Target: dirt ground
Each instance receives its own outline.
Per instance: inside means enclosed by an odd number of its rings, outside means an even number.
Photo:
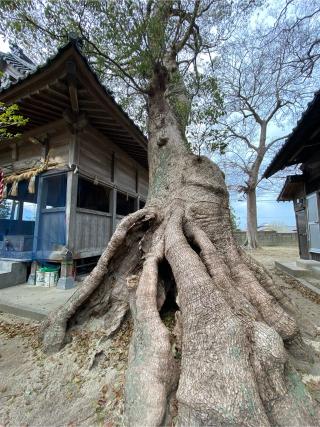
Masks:
[[[316,302],[314,297],[311,295],[306,299],[306,293],[303,294],[297,287],[299,283],[293,279],[275,269],[274,262],[276,261],[296,260],[299,256],[298,247],[265,247],[249,253],[252,256],[267,267],[275,277],[280,286],[285,289],[286,292],[294,302],[298,305],[299,309],[303,316],[311,320],[314,324],[320,328],[320,301]]]
[[[129,319],[124,323],[121,329],[112,340],[104,340],[101,332],[75,333],[72,341],[58,354],[47,356],[43,353],[37,339],[40,323],[0,312],[0,426],[96,426],[111,427],[123,424],[123,389],[129,344],[132,327]],[[273,263],[275,259],[292,259],[297,257],[297,248],[272,248],[261,249],[251,254],[268,267],[274,273],[277,282],[297,304],[302,314],[313,321],[320,331],[320,308],[318,303],[300,292],[293,281],[286,276],[281,275],[274,270]],[[319,364],[315,364],[312,368],[303,373],[303,381],[320,401],[320,373]],[[305,340],[320,352],[319,340],[306,336]]]
[[[65,346],[63,350],[57,354],[47,357],[42,351],[37,338],[39,327],[38,322],[20,318],[0,312],[0,426],[99,426],[110,427],[116,425],[122,425],[123,401],[123,388],[125,369],[127,362],[127,354],[131,331],[130,323],[126,321],[121,329],[113,340],[102,341],[101,333],[79,333],[74,335],[72,343]]]

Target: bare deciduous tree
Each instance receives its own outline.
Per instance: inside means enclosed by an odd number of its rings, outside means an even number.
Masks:
[[[306,0],[285,0],[280,10],[275,12],[276,18],[273,30],[273,38],[281,37],[285,39],[286,43],[290,45],[291,57],[286,64],[292,67],[298,68],[304,76],[309,77],[314,73],[315,69],[318,65],[320,57],[320,40],[319,31],[320,9],[319,2]]]
[[[311,82],[306,80],[297,68],[290,67],[288,63],[292,57],[291,46],[285,36],[274,38],[274,33],[266,28],[259,28],[246,31],[243,30],[228,43],[224,48],[219,71],[220,83],[225,96],[225,104],[226,114],[220,124],[224,131],[223,136],[228,143],[228,147],[225,162],[233,175],[231,181],[238,192],[244,194],[247,200],[247,246],[252,249],[258,247],[257,234],[257,211],[256,194],[257,188],[262,178],[262,164],[286,137],[292,121],[304,108],[307,100],[313,92]]]

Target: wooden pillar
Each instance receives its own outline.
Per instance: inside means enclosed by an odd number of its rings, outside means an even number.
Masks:
[[[73,253],[76,248],[75,245],[76,222],[77,218],[76,212],[78,181],[78,175],[74,166],[76,166],[78,159],[78,139],[76,133],[72,135],[69,147],[69,164],[73,166],[67,175],[66,204],[65,217],[66,215],[66,234],[65,238],[66,244],[66,251],[65,256],[61,263],[60,277],[58,281],[57,287],[61,289],[69,289],[74,287],[74,270]]]
[[[75,243],[76,221],[76,210],[77,198],[78,178],[78,174],[72,170],[68,172],[67,181],[66,204],[66,246],[69,251],[73,252],[75,248]]]
[[[39,230],[41,214],[42,205],[43,183],[43,177],[39,176],[38,188],[37,195],[37,207],[35,225],[34,229],[33,246],[33,253],[32,255],[35,259],[38,248],[38,242]]]
[[[110,234],[113,234],[116,228],[116,211],[117,193],[117,189],[115,188],[112,189],[111,198],[111,204],[112,222],[112,233]]]
[[[112,152],[111,165],[111,180],[114,184],[115,180],[115,175],[116,161],[116,157],[115,152]]]
[[[137,188],[135,188],[137,195],[137,196],[135,200],[135,211],[139,210],[140,195],[139,192],[139,171],[140,170],[136,169],[136,183],[135,187]]]
[[[112,216],[111,227],[111,235],[113,234],[116,228],[116,210],[117,194],[117,190],[114,186],[111,192],[111,212]],[[115,152],[112,152],[111,167],[111,180],[114,184],[115,183],[116,177],[116,156]]]

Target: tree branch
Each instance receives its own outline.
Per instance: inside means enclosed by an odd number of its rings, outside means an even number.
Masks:
[[[266,150],[268,150],[277,142],[287,138],[290,134],[288,134],[277,138],[273,140],[268,144],[267,143]]]
[[[181,51],[189,39],[195,25],[195,20],[196,20],[200,5],[200,0],[195,0],[195,4],[191,17],[189,21],[189,26],[181,40],[178,42],[173,46],[173,50],[177,53]]]
[[[80,31],[83,38],[96,52],[97,53],[104,58],[111,64],[117,68],[120,73],[124,75],[124,80],[127,79],[131,82],[132,86],[139,92],[145,94],[147,93],[147,89],[144,88],[137,84],[135,80],[119,63],[113,59],[99,48],[96,44],[85,35],[81,26],[79,24],[79,31]]]

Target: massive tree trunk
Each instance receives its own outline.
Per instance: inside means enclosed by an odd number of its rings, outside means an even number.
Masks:
[[[254,249],[258,248],[257,221],[257,215],[256,192],[256,188],[248,189],[247,196],[247,226],[246,241],[246,245],[248,249]]]
[[[274,284],[268,272],[249,257],[237,246],[232,235],[228,196],[223,174],[218,167],[207,158],[193,155],[188,150],[181,122],[177,117],[176,105],[172,106],[166,92],[166,73],[159,68],[155,73],[149,96],[149,154],[150,184],[148,200],[145,208],[126,217],[119,225],[98,264],[80,288],[60,310],[50,316],[43,326],[43,343],[46,351],[57,351],[63,346],[70,331],[76,327],[90,325],[90,319],[103,320],[107,336],[115,332],[129,309],[134,321],[134,328],[129,355],[125,398],[127,425],[148,426],[172,425],[174,401],[178,403],[177,424],[187,426],[211,425],[282,426],[315,424],[313,403],[293,369],[289,351],[297,357],[306,357],[298,326],[294,318],[295,308]],[[168,296],[175,298],[176,308],[175,342],[161,319],[159,312]]]

